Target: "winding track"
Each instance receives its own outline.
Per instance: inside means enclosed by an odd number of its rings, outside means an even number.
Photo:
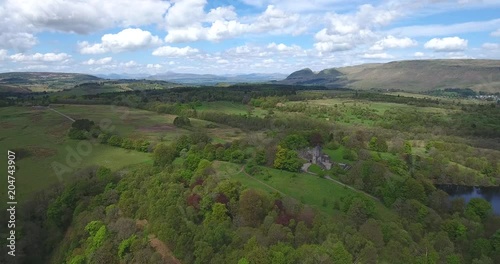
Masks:
[[[73,122],[75,122],[75,119],[72,118],[52,108],[49,107],[47,108],[57,113],[62,116],[67,118],[68,119]]]

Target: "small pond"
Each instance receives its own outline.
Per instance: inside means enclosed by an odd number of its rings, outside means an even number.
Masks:
[[[473,198],[482,198],[488,201],[492,205],[493,209],[495,215],[500,215],[500,186],[494,187],[478,187],[455,185],[437,185],[436,187],[448,193],[451,199],[459,198],[463,198],[467,202]]]

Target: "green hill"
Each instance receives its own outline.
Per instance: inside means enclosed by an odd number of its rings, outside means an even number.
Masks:
[[[0,73],[0,93],[19,93],[42,92],[62,92],[61,95],[66,96],[96,94],[110,92],[117,92],[143,90],[158,89],[166,89],[183,86],[182,85],[160,80],[151,80],[121,79],[115,80],[103,79],[92,75],[73,73],[59,73],[37,72],[12,72],[10,73]]]
[[[7,73],[0,73],[0,92],[32,92],[55,91],[59,91],[65,89],[73,88],[74,86],[82,83],[99,81],[103,79],[91,75],[74,73],[65,73],[43,72],[11,72]]]
[[[281,82],[288,84],[309,84],[331,86],[329,87],[364,89],[394,89],[417,92],[449,88],[470,88],[476,91],[481,91],[493,93],[500,92],[500,60],[417,60],[413,61],[399,61],[382,64],[366,64],[355,66],[326,69],[319,72],[315,73],[308,69],[301,70],[293,73]]]

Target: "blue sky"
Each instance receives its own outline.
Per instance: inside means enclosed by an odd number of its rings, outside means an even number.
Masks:
[[[143,73],[152,74],[170,71],[179,72],[224,74],[245,73],[289,73],[307,67],[316,71],[326,68],[401,60],[449,58],[500,59],[500,0],[393,0],[383,1],[333,0],[243,0],[237,1],[177,0],[173,1],[151,0],[44,0],[0,0],[0,72],[13,71],[43,71],[78,72],[94,74],[119,73]]]

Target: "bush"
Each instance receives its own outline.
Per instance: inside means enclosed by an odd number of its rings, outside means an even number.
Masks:
[[[356,152],[352,150],[346,148],[346,149],[343,150],[343,158],[350,161],[356,161],[358,158],[358,156]]]
[[[105,133],[101,133],[97,138],[99,142],[99,143],[103,144],[107,144],[110,137],[111,137],[110,135]]]
[[[90,131],[93,126],[94,126],[94,122],[88,119],[77,119],[79,120],[75,120],[72,124],[72,128],[74,128],[78,130]]]
[[[239,150],[234,150],[230,155],[230,161],[234,163],[242,163],[245,157],[243,151]]]
[[[130,252],[130,249],[133,243],[137,238],[137,236],[135,235],[133,235],[127,239],[122,241],[119,246],[118,249],[118,255],[121,261],[122,260],[123,260],[126,254]]]
[[[327,150],[328,149],[336,150],[339,149],[340,145],[339,143],[335,141],[333,141],[329,142],[326,146]]]
[[[123,139],[122,142],[121,147],[127,149],[134,149],[134,142],[130,139]]]
[[[108,141],[108,144],[112,146],[121,147],[121,146],[123,139],[120,137],[116,135],[114,135],[110,137]]]
[[[179,116],[174,119],[173,124],[177,127],[182,127],[191,126],[190,119],[184,116]]]
[[[153,155],[154,163],[156,165],[162,167],[173,162],[177,156],[178,154],[174,145],[158,144],[155,148]]]
[[[134,149],[138,151],[145,152],[149,152],[149,148],[151,144],[149,141],[142,139],[134,142]]]
[[[81,140],[87,139],[88,137],[88,133],[86,131],[77,129],[73,127],[71,127],[68,133],[68,137],[72,139]]]

